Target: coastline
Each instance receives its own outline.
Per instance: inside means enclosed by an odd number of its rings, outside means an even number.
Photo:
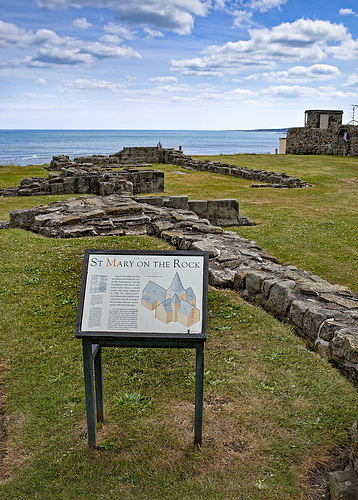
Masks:
[[[155,146],[160,142],[164,147],[178,149],[180,145],[184,153],[192,156],[209,155],[258,154],[274,154],[279,145],[279,140],[287,129],[207,131],[194,130],[190,131],[148,130],[22,130],[12,129],[14,130],[0,130],[0,165],[13,165],[24,166],[29,164],[38,165],[50,163],[52,156],[66,155],[72,159],[79,156],[89,156],[95,154],[107,155],[116,153],[124,147],[142,147]]]

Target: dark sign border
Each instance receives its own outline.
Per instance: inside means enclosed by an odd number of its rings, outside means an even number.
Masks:
[[[85,249],[85,252],[77,317],[75,331],[76,338],[110,338],[133,339],[142,340],[151,339],[196,341],[200,339],[205,341],[207,328],[207,307],[208,285],[208,252],[198,251],[152,251],[130,250]],[[86,292],[86,285],[87,281],[89,260],[91,255],[115,255],[158,256],[199,257],[203,257],[203,281],[201,310],[202,312],[202,324],[201,333],[174,333],[152,332],[124,332],[102,331],[85,331],[81,329]]]

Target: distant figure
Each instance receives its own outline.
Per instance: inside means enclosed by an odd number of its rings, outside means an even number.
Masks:
[[[179,146],[179,151],[182,151],[182,146]]]
[[[160,142],[159,142],[157,146],[159,148],[157,149],[162,149],[162,146]]]

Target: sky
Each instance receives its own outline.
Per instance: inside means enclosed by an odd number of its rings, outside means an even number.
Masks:
[[[327,109],[342,110],[345,124],[358,115],[358,75],[358,0],[237,0],[233,1],[217,0],[1,0],[0,13],[0,129],[113,129],[226,130],[296,127],[303,126],[305,109]]]

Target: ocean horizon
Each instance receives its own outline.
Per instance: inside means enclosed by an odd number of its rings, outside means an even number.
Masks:
[[[274,154],[279,147],[279,138],[286,135],[287,127],[279,129],[228,130],[74,130],[4,129],[0,130],[0,165],[17,165],[22,166],[30,164],[38,165],[50,163],[52,156],[66,155],[72,159],[79,156],[102,155],[114,154],[126,147],[142,147],[155,146],[159,143],[165,148],[179,149],[180,145],[185,155],[220,155],[243,154]]]

